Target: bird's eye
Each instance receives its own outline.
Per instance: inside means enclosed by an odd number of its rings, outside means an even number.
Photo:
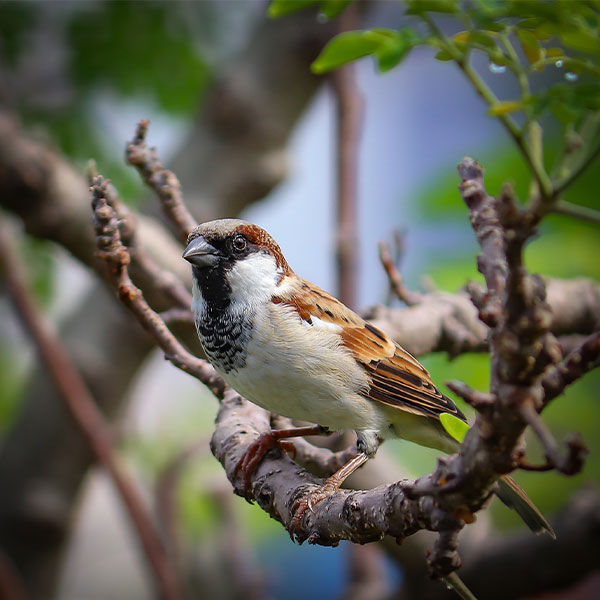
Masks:
[[[233,239],[233,247],[238,251],[242,251],[246,249],[247,243],[246,238],[242,235],[236,235]]]

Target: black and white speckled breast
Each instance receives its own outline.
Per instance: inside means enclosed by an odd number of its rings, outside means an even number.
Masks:
[[[208,359],[215,368],[226,373],[244,368],[246,361],[248,343],[252,334],[252,322],[247,319],[235,318],[231,310],[219,311],[210,310],[208,307],[196,316],[196,326],[199,337]]]

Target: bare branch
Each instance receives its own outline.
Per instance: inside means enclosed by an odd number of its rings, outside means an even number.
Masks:
[[[5,279],[17,309],[70,413],[86,437],[96,457],[109,474],[122,499],[131,519],[162,594],[164,598],[174,600],[182,597],[168,558],[137,490],[119,463],[115,452],[112,436],[87,387],[74,367],[61,342],[41,316],[23,281],[23,271],[17,253],[9,241],[6,227],[0,229],[0,259],[3,263]]]
[[[600,211],[589,207],[583,206],[565,201],[559,200],[553,204],[551,212],[598,225],[600,224]]]
[[[488,290],[479,310],[481,320],[491,327],[496,325],[500,317],[501,307],[500,292],[504,289],[507,275],[507,268],[503,252],[504,248],[504,242],[498,219],[492,207],[493,199],[487,193],[483,184],[483,171],[479,165],[470,159],[464,159],[459,165],[458,170],[462,181],[459,187],[462,196],[469,209],[469,217],[482,251],[478,258],[478,268],[485,278]]]
[[[165,169],[159,159],[155,148],[148,148],[145,141],[149,124],[148,120],[142,120],[138,124],[134,139],[127,145],[126,156],[128,163],[137,168],[143,179],[155,192],[160,199],[165,213],[175,226],[181,241],[185,243],[189,234],[193,230],[197,223],[182,201],[181,187],[177,178],[172,171]]]
[[[567,441],[568,451],[567,455],[563,456],[553,436],[531,403],[523,403],[519,408],[523,418],[530,426],[537,436],[541,443],[545,453],[549,465],[551,465],[558,471],[566,475],[574,475],[582,470],[585,455],[589,452],[578,435],[574,435]]]
[[[394,261],[393,261],[389,247],[385,242],[381,241],[378,244],[380,260],[386,272],[391,288],[397,297],[408,306],[413,306],[419,304],[422,300],[422,295],[416,292],[413,292],[405,285],[404,280]]]
[[[118,228],[121,241],[129,250],[138,269],[144,272],[146,279],[152,281],[153,288],[162,292],[178,306],[185,308],[190,308],[192,301],[192,296],[181,281],[172,272],[160,267],[155,261],[151,259],[138,242],[137,235],[137,219],[135,214],[122,202],[114,186],[107,179],[104,190],[107,203],[115,212],[118,223]],[[179,209],[179,204],[172,201],[168,195],[168,201],[165,205],[165,211],[169,210],[174,206]],[[94,186],[94,179],[97,175],[95,169],[89,169],[89,180],[90,186]]]
[[[455,393],[471,406],[480,412],[491,409],[495,401],[494,397],[491,394],[479,391],[472,388],[462,381],[449,381],[445,383],[449,389]]]
[[[579,347],[574,350],[560,363],[547,370],[542,380],[542,386],[544,390],[544,405],[562,393],[567,386],[581,377],[587,372],[599,366],[600,366],[600,331],[597,331],[588,337]]]
[[[130,279],[127,267],[130,262],[130,254],[121,242],[116,213],[108,203],[106,197],[106,181],[100,176],[96,176],[92,188],[92,208],[94,212],[94,222],[99,250],[97,255],[108,264],[111,283],[115,288],[121,301],[133,312],[142,326],[152,334],[168,360],[184,371],[189,373],[204,383],[218,397],[222,397],[225,387],[224,383],[208,363],[189,354],[170,332],[158,314],[149,307],[141,292]]]
[[[338,213],[337,224],[337,261],[338,293],[340,298],[346,305],[355,308],[358,276],[358,247],[357,204],[358,143],[362,116],[362,101],[354,80],[354,66],[347,65],[330,74],[337,107],[337,168],[338,194],[337,209]]]

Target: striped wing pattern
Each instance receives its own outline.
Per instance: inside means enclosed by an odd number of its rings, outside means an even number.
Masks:
[[[382,332],[361,318],[339,301],[317,287],[304,282],[300,291],[289,297],[279,297],[272,300],[277,303],[284,303],[294,307],[305,322],[312,323],[311,318],[339,326],[342,343],[350,350],[357,361],[363,366],[370,378],[370,386],[366,396],[375,401],[419,415],[438,418],[441,413],[450,413],[465,421],[463,414],[450,399],[442,394],[434,385],[427,370],[411,355]]]

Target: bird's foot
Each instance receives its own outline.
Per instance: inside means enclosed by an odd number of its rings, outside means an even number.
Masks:
[[[367,461],[369,457],[365,452],[360,452],[326,480],[322,486],[295,502],[292,508],[292,517],[288,530],[293,542],[296,531],[301,527],[304,515],[308,509],[312,512],[315,505],[338,491],[348,476]]]
[[[291,454],[295,457],[296,449],[293,443],[281,439],[277,431],[270,432],[261,434],[257,440],[248,447],[238,462],[234,470],[234,476],[241,472],[243,488],[246,498],[250,494],[252,487],[251,478],[268,451],[275,448],[279,448]]]
[[[334,475],[327,479],[323,485],[295,502],[292,508],[292,517],[288,529],[290,536],[293,542],[295,532],[301,527],[306,510],[313,512],[313,507],[320,502],[330,496],[338,490],[343,482]]]

